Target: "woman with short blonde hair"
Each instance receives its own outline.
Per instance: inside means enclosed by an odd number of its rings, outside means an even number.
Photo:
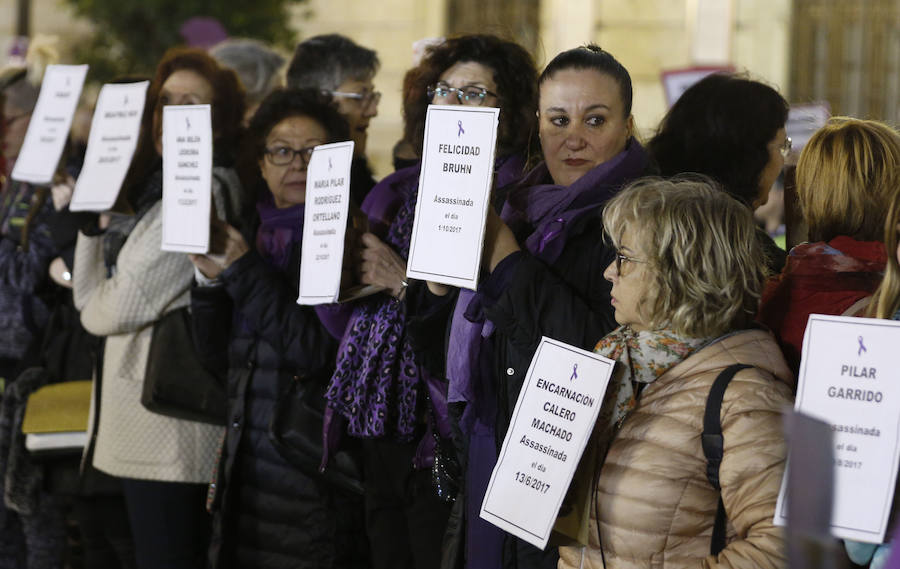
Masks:
[[[758,318],[773,330],[795,372],[799,369],[803,336],[809,315],[813,313],[835,315],[864,313],[870,298],[881,280],[886,260],[883,241],[886,216],[892,200],[900,191],[900,134],[888,125],[875,121],[836,117],[814,134],[801,153],[797,168],[797,189],[802,209],[809,227],[810,242],[796,246],[791,251],[784,271],[766,286]]]
[[[768,273],[764,253],[754,240],[756,225],[743,223],[746,214],[730,207],[735,202],[710,179],[703,177],[677,177],[671,182],[656,178],[646,178],[634,184],[629,192],[610,204],[603,212],[604,225],[615,243],[627,228],[633,228],[641,242],[650,248],[647,261],[657,269],[654,273],[655,298],[651,306],[647,306],[649,320],[656,327],[664,326],[689,336],[720,335],[730,329],[746,327],[752,320],[757,310],[763,282]],[[697,220],[709,220],[718,217],[723,223],[707,224],[706,231],[698,231]],[[640,219],[652,219],[654,223],[639,225]]]
[[[781,431],[780,408],[790,403],[791,374],[770,332],[752,326],[752,317],[766,271],[762,244],[754,238],[755,224],[750,209],[708,181],[645,179],[626,188],[608,203],[602,218],[616,249],[616,257],[603,274],[612,284],[612,304],[619,327],[599,341],[594,351],[617,362],[598,420],[592,444],[582,464],[596,464],[588,509],[587,547],[560,547],[560,568],[691,567],[772,568],[785,566],[782,532],[772,522],[784,466],[786,448]],[[719,419],[723,441],[717,488],[713,484],[704,453],[705,405],[716,379],[738,364],[743,364],[725,389]]]
[[[816,133],[805,147],[798,163],[796,176],[798,193],[802,209],[809,226],[810,241],[829,241],[839,235],[851,236],[864,241],[878,241],[882,239],[885,216],[892,198],[900,189],[900,135],[888,125],[875,121],[836,116]]]

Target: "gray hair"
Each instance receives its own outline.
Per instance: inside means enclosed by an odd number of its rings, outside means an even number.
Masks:
[[[251,104],[259,102],[277,86],[274,80],[278,75],[286,62],[285,58],[260,41],[252,39],[237,38],[223,41],[211,48],[208,53],[222,66],[233,70],[240,80],[246,92],[247,101]]]
[[[351,79],[360,80],[372,79],[381,63],[375,51],[358,45],[347,37],[337,34],[315,36],[298,44],[295,51],[287,72],[287,87],[293,89],[304,88],[331,91],[335,90],[344,82]]]

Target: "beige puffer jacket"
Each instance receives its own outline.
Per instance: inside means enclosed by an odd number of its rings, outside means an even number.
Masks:
[[[775,505],[784,469],[786,452],[780,414],[783,407],[791,404],[792,375],[772,335],[764,330],[747,330],[720,339],[681,362],[645,388],[634,412],[626,419],[610,449],[599,478],[596,505],[591,514],[590,547],[560,547],[559,569],[598,569],[604,566],[600,550],[601,542],[607,569],[655,568],[763,568],[786,566],[782,530],[773,524]],[[708,554],[719,495],[706,478],[706,461],[700,444],[704,410],[711,386],[721,371],[735,362],[756,366],[737,373],[725,393],[721,415],[725,453],[719,470],[722,495],[728,519],[727,546],[716,558]],[[596,516],[600,518],[600,539],[599,543]]]

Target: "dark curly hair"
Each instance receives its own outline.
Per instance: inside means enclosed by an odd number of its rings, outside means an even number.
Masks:
[[[159,166],[160,158],[156,151],[156,141],[161,134],[163,105],[160,101],[160,91],[166,80],[175,72],[181,70],[190,70],[201,76],[211,85],[213,93],[211,121],[214,140],[214,159],[217,165],[231,165],[236,158],[240,139],[242,133],[241,124],[245,109],[244,91],[234,72],[221,66],[203,50],[178,47],[167,50],[158,65],[147,92],[138,143],[134,158],[123,186],[131,199],[133,192],[140,191],[146,178]]]
[[[327,133],[327,143],[351,140],[348,122],[339,112],[331,97],[313,89],[279,89],[272,92],[263,100],[249,123],[242,153],[240,172],[244,186],[253,191],[257,199],[267,191],[267,187],[261,175],[258,163],[264,156],[266,139],[273,128],[286,119],[293,117],[307,117],[318,123]]]
[[[789,106],[786,100],[772,87],[740,75],[725,73],[716,73],[706,77],[686,90],[665,116],[656,134],[648,144],[647,149],[658,165],[661,175],[670,176],[686,172],[695,172],[710,176],[722,185],[726,191],[747,205],[751,205],[758,197],[760,178],[770,158],[768,144],[786,123]]]
[[[536,132],[537,88],[537,71],[532,57],[525,49],[516,43],[491,35],[474,34],[450,38],[436,45],[429,47],[420,65],[409,71],[404,79],[404,135],[417,151],[421,152],[428,103],[427,88],[437,82],[442,74],[456,63],[465,62],[479,63],[493,70],[501,109],[498,133],[498,156],[527,152],[532,133]]]
[[[589,44],[562,52],[555,57],[547,65],[539,77],[538,85],[551,78],[558,72],[569,69],[584,70],[593,70],[602,74],[608,75],[614,79],[620,88],[620,94],[623,104],[624,114],[626,118],[631,115],[632,110],[633,90],[632,82],[629,72],[613,55],[594,44]]]

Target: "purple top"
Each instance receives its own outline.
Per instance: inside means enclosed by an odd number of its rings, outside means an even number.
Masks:
[[[357,301],[339,350],[336,369],[326,395],[329,405],[347,418],[349,434],[363,438],[392,436],[402,441],[413,440],[420,421],[417,415],[421,380],[425,379],[425,374],[416,363],[406,333],[406,304],[384,293]],[[369,217],[370,229],[396,250],[404,260],[408,255],[418,190],[420,164],[396,172],[375,185],[363,204],[363,210]],[[494,180],[498,188],[520,179],[524,162],[517,156],[498,160]],[[446,421],[445,407],[438,421]]]
[[[550,183],[549,172],[544,161],[529,172],[510,194],[500,216],[512,228],[521,227],[531,230],[525,241],[525,250],[551,266],[560,255],[568,239],[568,232],[576,219],[602,205],[628,181],[642,175],[648,161],[644,148],[635,140],[631,140],[624,150],[613,158],[594,168],[568,187]],[[481,282],[477,293],[465,290],[460,291],[452,320],[447,359],[448,402],[473,402],[473,371],[479,369],[476,363],[482,348],[479,344],[493,333],[493,324],[483,316],[481,295],[488,293],[489,299],[498,297],[512,279],[521,256],[503,259],[489,277]]]

